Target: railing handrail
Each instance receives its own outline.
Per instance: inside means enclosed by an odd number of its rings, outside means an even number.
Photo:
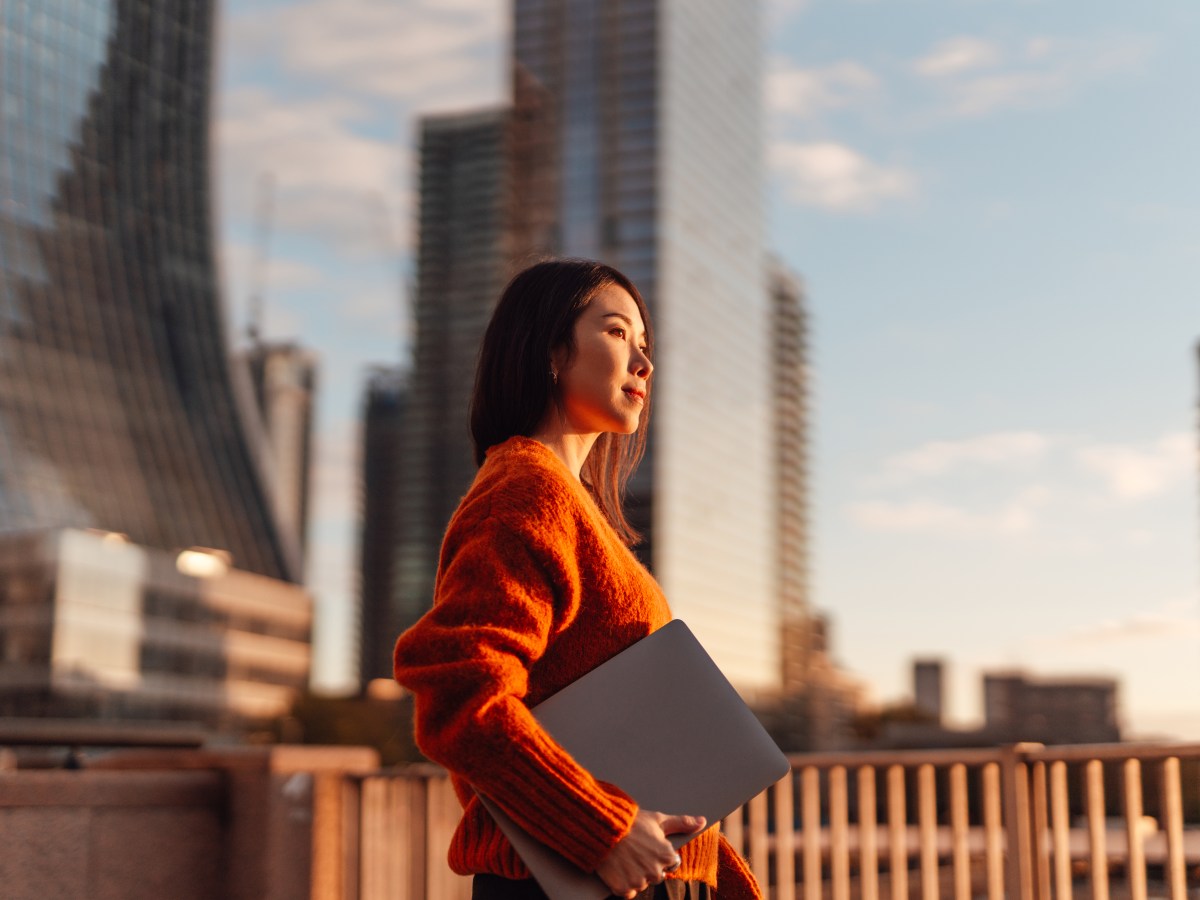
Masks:
[[[794,771],[809,767],[821,769],[840,767],[851,769],[865,766],[884,767],[895,765],[931,765],[938,767],[959,764],[974,766],[1003,761],[1008,753],[1013,753],[1022,761],[1037,762],[1102,760],[1106,761],[1130,759],[1159,760],[1179,756],[1200,756],[1200,743],[1142,742],[1066,745],[1045,745],[1031,741],[1001,746],[968,748],[900,749],[853,751],[834,751],[787,754]]]

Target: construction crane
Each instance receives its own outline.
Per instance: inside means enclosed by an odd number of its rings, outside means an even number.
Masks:
[[[259,174],[257,203],[255,213],[255,236],[250,264],[247,335],[251,344],[257,346],[261,338],[264,317],[266,270],[269,259],[269,243],[271,234],[274,196],[274,176],[265,172]]]

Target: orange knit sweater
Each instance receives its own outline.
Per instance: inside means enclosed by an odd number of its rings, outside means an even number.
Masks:
[[[534,439],[515,437],[492,448],[449,525],[441,550],[433,609],[399,639],[395,649],[395,678],[415,695],[417,741],[424,754],[449,769],[464,812],[449,849],[449,866],[460,874],[491,873],[510,878],[527,878],[529,871],[474,795],[473,786],[503,808],[522,828],[585,870],[592,872],[630,828],[638,806],[621,789],[592,778],[539,725],[528,709],[670,620],[670,610],[658,585],[617,536],[585,489],[554,453]],[[709,883],[723,900],[757,900],[762,897],[747,865],[713,827],[682,848],[683,865],[670,877]]]

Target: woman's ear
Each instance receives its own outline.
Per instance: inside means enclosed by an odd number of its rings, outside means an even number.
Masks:
[[[569,363],[569,355],[566,347],[561,345],[551,350],[550,357],[549,369],[554,377],[554,383],[557,384],[559,379]]]

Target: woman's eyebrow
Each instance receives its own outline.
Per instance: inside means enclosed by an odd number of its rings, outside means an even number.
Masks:
[[[620,319],[632,328],[632,321],[629,317],[622,313],[614,311],[603,315],[603,318],[615,317]]]

